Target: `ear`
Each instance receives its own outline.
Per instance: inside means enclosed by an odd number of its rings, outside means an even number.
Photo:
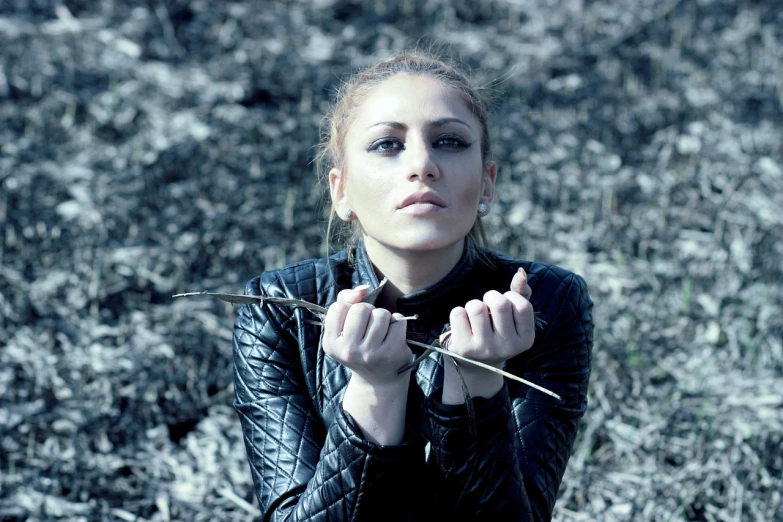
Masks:
[[[483,182],[482,197],[481,199],[487,203],[491,203],[494,198],[497,173],[497,164],[492,161],[486,161],[484,165],[483,174]]]
[[[332,168],[329,172],[328,177],[330,193],[333,208],[345,203],[344,177],[342,171],[336,168]]]

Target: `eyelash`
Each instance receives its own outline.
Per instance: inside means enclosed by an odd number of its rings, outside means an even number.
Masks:
[[[405,149],[399,139],[386,137],[373,142],[367,150],[371,152],[388,153]],[[466,149],[471,145],[461,138],[453,135],[448,135],[437,138],[434,143],[435,148],[443,147],[447,149],[460,150]],[[392,144],[395,148],[384,148]]]
[[[373,152],[386,153],[401,149],[402,145],[398,139],[392,138],[382,138],[372,143],[368,149],[369,152]],[[396,148],[382,148],[383,146],[392,144]]]
[[[448,135],[439,138],[436,143],[450,142],[450,145],[442,145],[442,146],[453,149],[464,149],[469,148],[470,144],[466,142],[458,136]]]

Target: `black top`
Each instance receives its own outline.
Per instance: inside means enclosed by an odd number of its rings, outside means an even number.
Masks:
[[[321,330],[310,311],[267,303],[240,306],[234,329],[235,407],[241,421],[245,443],[263,520],[318,521],[490,520],[494,521],[551,520],[553,506],[580,421],[586,409],[593,337],[592,304],[582,277],[555,266],[509,258],[491,251],[470,246],[454,269],[434,287],[398,298],[398,311],[406,316],[418,314],[418,320],[408,322],[408,338],[431,344],[443,330],[452,308],[482,297],[487,290],[507,291],[519,266],[525,269],[532,292],[531,302],[541,325],[532,348],[508,361],[506,370],[557,393],[562,401],[510,379],[492,399],[475,398],[475,434],[471,434],[466,405],[443,405],[439,401],[443,375],[443,357],[434,352],[411,373],[404,442],[398,446],[380,446],[367,441],[340,405],[351,371],[325,355],[320,346]],[[326,259],[307,260],[264,273],[247,284],[246,294],[302,299],[325,307],[334,302],[339,291],[366,283],[375,288],[379,282],[361,243],[350,262],[346,250]]]

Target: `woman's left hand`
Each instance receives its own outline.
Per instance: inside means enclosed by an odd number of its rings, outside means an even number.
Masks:
[[[481,300],[471,300],[463,307],[456,307],[450,312],[451,335],[445,346],[448,350],[462,356],[500,368],[509,359],[529,349],[533,344],[535,337],[534,311],[529,300],[532,294],[524,270],[520,268],[512,280],[509,291],[502,294],[493,290],[486,293]],[[473,365],[460,363],[460,369],[472,394],[483,396],[498,391],[502,385],[502,377]],[[451,365],[447,363],[444,387],[444,403],[449,388],[453,388],[448,381],[457,376]],[[456,390],[461,400],[461,390]]]

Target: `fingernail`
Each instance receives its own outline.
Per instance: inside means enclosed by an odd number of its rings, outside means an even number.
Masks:
[[[368,284],[364,284],[356,287],[352,290],[356,293],[360,293],[359,292],[368,290],[370,287],[370,285]]]
[[[518,273],[526,273],[524,269],[521,267],[518,268]]]

